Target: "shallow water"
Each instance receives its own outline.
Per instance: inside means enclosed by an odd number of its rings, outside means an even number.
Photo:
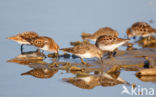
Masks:
[[[71,84],[67,83],[62,80],[64,78],[75,77],[75,75],[68,72],[68,73],[64,70],[60,70],[51,77],[46,79],[42,79],[27,75],[23,76],[21,74],[28,71],[32,69],[32,67],[27,66],[14,63],[8,63],[7,61],[19,55],[20,53],[20,45],[12,41],[5,39],[8,37],[24,31],[35,31],[39,33],[37,34],[53,37],[56,42],[62,47],[68,47],[70,46],[69,42],[74,41],[81,40],[81,32],[89,32],[93,33],[101,27],[107,26],[111,27],[119,32],[120,37],[126,38],[125,30],[133,23],[137,21],[144,21],[149,23],[149,19],[155,21],[156,13],[155,0],[127,0],[129,1],[121,0],[116,1],[112,0],[107,1],[99,0],[93,1],[89,0],[83,1],[85,0],[72,1],[74,0],[45,0],[47,1],[39,0],[0,0],[0,31],[1,35],[0,40],[1,48],[0,52],[1,54],[0,61],[1,59],[0,70],[0,97],[45,97],[49,97],[53,96],[58,97],[95,97],[100,97],[107,96],[111,97],[118,96],[122,97],[129,96],[126,94],[122,95],[121,92],[123,90],[122,85],[118,85],[109,87],[96,86],[95,88],[89,90],[79,88]],[[128,71],[122,70],[120,76],[122,78],[130,83],[134,83],[138,85],[143,88],[153,88],[156,94],[156,88],[155,83],[151,82],[144,82],[135,77],[135,71]],[[63,59],[62,57],[60,61],[71,62],[80,62],[80,59]],[[36,50],[34,47],[25,46],[24,49],[26,51]],[[46,58],[46,62],[51,63],[51,58],[47,59]],[[150,24],[154,27],[156,27],[156,22]],[[97,59],[87,59],[90,61],[93,61]],[[123,46],[119,49],[125,49]],[[49,52],[45,52],[45,54],[49,54]]]

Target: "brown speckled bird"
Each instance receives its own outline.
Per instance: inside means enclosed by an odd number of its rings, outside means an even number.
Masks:
[[[85,64],[86,64],[83,60],[83,58],[91,58],[96,57],[100,59],[100,61],[103,55],[103,52],[94,45],[92,44],[82,44],[69,48],[63,48],[59,50],[63,50],[63,51],[71,53],[80,57],[81,58],[81,62]]]
[[[100,36],[97,40],[95,45],[100,49],[103,51],[109,51],[112,55],[112,52],[114,57],[116,53],[115,51],[114,53],[114,50],[124,44],[129,41],[128,39],[124,39],[109,35],[102,35],[104,36]]]
[[[105,87],[110,86],[114,86],[120,84],[124,84],[129,85],[129,83],[121,78],[121,77],[118,76],[117,78],[113,78],[112,76],[107,73],[103,73],[100,78],[100,80],[101,86]]]
[[[30,66],[34,64],[37,64],[37,62],[42,63],[44,58],[47,57],[45,55],[38,50],[36,51],[25,52],[17,56],[16,57],[9,60],[6,62],[16,63],[25,65],[29,65]]]
[[[51,78],[54,74],[58,72],[58,70],[52,70],[54,71],[51,70],[39,68],[34,68],[36,69],[33,69],[27,72],[20,74],[23,75],[31,75],[37,78]]]
[[[39,37],[37,33],[35,32],[24,32],[20,33],[14,36],[8,37],[8,39],[15,41],[20,44],[21,44],[21,50],[23,53],[23,45],[32,45],[25,39],[34,39],[38,37]]]
[[[144,22],[138,22],[134,23],[130,28],[128,28],[126,32],[128,37],[129,38],[133,37],[134,39],[136,36],[143,37],[147,37],[151,36],[156,33],[156,29],[154,29],[148,24]]]
[[[87,89],[92,89],[96,86],[100,85],[99,78],[100,77],[95,76],[91,75],[93,76],[89,75],[91,76],[79,77],[65,78],[63,79],[64,81],[72,84],[80,88]]]
[[[101,28],[94,33],[92,34],[83,32],[81,36],[84,40],[87,39],[89,39],[95,41],[97,40],[97,38],[103,35],[110,35],[118,37],[118,32],[115,30],[109,27],[105,27]]]
[[[52,52],[54,52],[58,53],[59,47],[58,45],[52,38],[44,36],[39,36],[41,37],[38,37],[34,39],[25,39],[32,45],[33,45],[38,48],[44,50]]]

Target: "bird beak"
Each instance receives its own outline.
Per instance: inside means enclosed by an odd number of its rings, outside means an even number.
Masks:
[[[7,39],[12,40],[17,40],[17,37],[13,36],[12,37],[8,37]]]
[[[58,50],[56,53],[58,58],[59,57],[60,57]]]

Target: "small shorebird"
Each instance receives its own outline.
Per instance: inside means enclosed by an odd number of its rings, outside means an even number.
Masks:
[[[127,81],[123,80],[119,75],[115,77],[117,78],[115,78],[110,74],[106,73],[102,73],[104,74],[101,74],[100,79],[101,86],[106,87],[110,86],[114,86],[120,84],[130,85]]]
[[[41,67],[43,68],[39,67],[37,68],[35,68],[27,72],[21,74],[22,76],[25,75],[30,75],[37,78],[41,78],[44,79],[53,77],[58,71],[59,70],[53,70],[46,68],[48,67],[45,68]]]
[[[40,49],[52,52],[58,53],[59,47],[58,45],[52,38],[44,36],[40,36],[34,39],[25,38],[30,44]]]
[[[14,36],[8,37],[8,39],[15,41],[20,44],[21,44],[21,52],[23,52],[23,46],[26,45],[30,45],[30,43],[25,39],[34,39],[38,37],[38,34],[35,32],[23,32],[21,33],[20,33]]]
[[[63,79],[64,81],[70,83],[75,86],[83,89],[93,89],[95,87],[100,85],[100,80],[99,82],[100,78],[100,77],[92,75],[87,75],[89,76],[85,76],[81,77],[82,76],[78,77],[64,78]]]
[[[128,37],[129,38],[133,37],[135,39],[136,36],[143,37],[147,37],[151,36],[156,33],[156,29],[154,29],[148,24],[144,22],[138,22],[134,23],[130,28],[128,28],[126,32]]]
[[[102,62],[103,52],[94,45],[92,44],[82,44],[69,48],[63,48],[59,50],[63,50],[63,51],[71,53],[80,57],[81,61],[83,64],[88,64],[83,61],[83,58],[91,58],[96,57],[100,59]]]
[[[105,27],[101,28],[94,33],[92,34],[83,32],[81,36],[84,40],[87,39],[89,39],[95,41],[97,40],[97,38],[103,35],[110,35],[118,37],[118,32],[115,30],[109,27]]]
[[[115,49],[129,41],[128,39],[124,39],[109,35],[102,35],[104,36],[100,36],[97,40],[95,45],[100,49],[103,51],[109,51],[112,56],[112,53],[114,57],[116,53]]]

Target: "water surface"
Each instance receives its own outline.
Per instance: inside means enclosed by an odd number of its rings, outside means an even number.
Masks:
[[[70,73],[66,73],[62,70],[58,71],[53,77],[47,79],[43,79],[37,78],[30,76],[21,76],[21,73],[26,72],[32,69],[30,67],[14,63],[8,63],[7,60],[15,57],[20,54],[20,45],[12,41],[5,39],[8,37],[24,31],[35,31],[39,33],[37,34],[53,37],[56,42],[62,47],[70,47],[69,41],[74,41],[81,40],[80,36],[82,32],[88,32],[92,33],[102,27],[108,26],[118,31],[120,37],[125,38],[125,32],[127,28],[131,26],[134,22],[139,21],[144,21],[149,23],[150,20],[156,21],[155,19],[156,15],[156,0],[95,0],[80,0],[76,1],[70,0],[24,0],[0,0],[0,31],[1,35],[0,40],[1,48],[0,52],[1,54],[0,61],[1,59],[0,70],[0,96],[3,97],[51,97],[53,96],[58,97],[96,97],[105,97],[103,96],[112,97],[117,96],[124,97],[128,95],[121,95],[122,85],[118,85],[111,87],[106,87],[98,86],[94,88],[89,90],[76,87],[71,84],[62,81],[62,78],[66,78],[74,76],[74,75]],[[156,91],[155,83],[149,82],[143,82],[135,77],[135,72],[126,71],[122,70],[120,75],[122,78],[130,83],[136,83],[142,87],[149,88],[154,88]],[[28,51],[35,48],[26,46],[24,50]],[[150,24],[156,28],[156,22]],[[62,59],[62,61],[68,61],[63,59]],[[50,52],[46,52],[47,55]],[[49,58],[47,61],[51,61]],[[77,58],[76,61],[80,61]]]

